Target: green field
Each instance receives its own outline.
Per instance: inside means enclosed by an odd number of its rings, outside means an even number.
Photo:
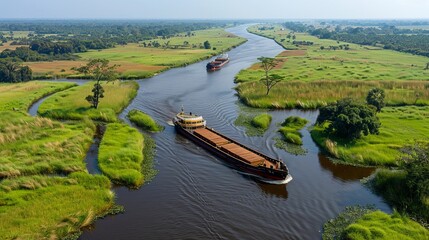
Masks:
[[[75,87],[59,93],[55,94],[40,105],[38,112],[41,116],[57,119],[80,120],[88,117],[93,120],[98,120],[108,122],[114,122],[118,120],[116,115],[122,111],[137,94],[138,84],[133,81],[124,82],[116,81],[114,82],[106,83],[102,83],[104,90],[104,98],[100,98],[100,103],[98,109],[91,108],[91,106],[85,99],[86,96],[92,94],[91,92],[94,82],[89,82],[81,86]]]
[[[282,52],[276,58],[279,62],[271,72],[285,77],[284,81],[273,88],[269,96],[265,96],[262,86],[258,81],[263,76],[263,72],[258,63],[247,69],[242,71],[236,76],[237,90],[243,102],[253,107],[288,108],[316,108],[345,96],[349,96],[362,99],[366,90],[378,85],[385,85],[391,96],[387,91],[388,101],[391,105],[403,104],[415,104],[417,95],[422,95],[417,98],[417,103],[427,105],[429,101],[427,90],[429,86],[429,71],[423,69],[429,60],[425,57],[381,49],[382,48],[364,46],[325,39],[319,39],[304,33],[295,33],[296,41],[309,41],[315,43],[310,46],[296,46],[289,42],[286,36],[290,32],[277,26],[272,30],[259,31],[257,25],[249,28],[250,32],[272,38],[287,49],[295,49]],[[335,47],[348,45],[349,49],[328,50],[330,45]],[[323,46],[324,50],[319,49]]]
[[[378,114],[381,124],[379,135],[372,135],[364,136],[360,139],[349,142],[327,136],[323,131],[323,127],[317,126],[311,131],[311,135],[314,141],[325,150],[335,157],[349,164],[368,165],[373,165],[396,166],[400,148],[406,145],[412,144],[416,141],[421,142],[429,142],[429,111],[429,107],[405,106],[407,107],[387,107],[382,109],[381,113]]]
[[[103,173],[116,182],[133,187],[138,187],[142,185],[144,181],[144,177],[142,173],[142,163],[144,159],[143,153],[144,139],[143,137],[136,129],[120,123],[107,124],[107,129],[100,144],[99,153],[99,166]]]
[[[169,47],[143,47],[143,43],[128,44],[123,46],[118,46],[114,48],[101,50],[93,50],[83,53],[76,54],[82,58],[78,61],[33,62],[28,64],[33,70],[36,77],[46,76],[50,77],[57,76],[68,76],[73,75],[69,68],[81,65],[87,60],[97,58],[103,58],[107,59],[113,64],[119,64],[120,77],[126,79],[148,78],[155,74],[173,67],[184,66],[208,58],[212,56],[226,51],[246,41],[246,40],[229,33],[222,29],[211,29],[207,30],[194,31],[194,36],[188,37],[180,37],[178,36],[166,39],[159,38],[146,41],[147,42],[156,41],[163,45],[169,41]],[[198,47],[192,48],[193,43],[197,45],[202,44],[206,40],[210,42],[212,49],[206,49]],[[174,46],[183,45],[185,41],[189,42],[189,46],[175,48]]]

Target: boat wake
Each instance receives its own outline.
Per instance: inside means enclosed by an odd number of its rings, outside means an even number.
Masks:
[[[172,120],[170,120],[166,122],[169,126],[174,126],[174,124]]]

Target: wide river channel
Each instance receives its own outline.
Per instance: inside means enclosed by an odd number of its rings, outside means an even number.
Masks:
[[[139,81],[140,87],[138,95],[120,116],[124,119],[127,112],[133,109],[139,109],[151,115],[165,127],[165,131],[151,135],[156,140],[155,168],[159,171],[154,179],[137,190],[130,190],[124,187],[114,188],[117,198],[117,203],[125,207],[125,213],[97,220],[92,229],[86,230],[80,239],[263,239],[320,239],[322,226],[325,221],[334,217],[347,206],[371,204],[386,212],[391,212],[390,207],[359,182],[359,180],[372,174],[373,169],[334,165],[319,149],[312,140],[306,128],[302,130],[304,146],[308,151],[305,155],[295,156],[275,147],[275,139],[279,136],[276,131],[279,123],[289,116],[296,115],[306,118],[313,124],[317,116],[317,111],[279,110],[269,112],[274,118],[269,130],[263,136],[247,137],[244,128],[235,126],[234,122],[240,113],[248,110],[240,104],[234,90],[234,76],[241,70],[255,63],[260,56],[272,57],[284,50],[272,40],[248,33],[245,25],[227,29],[232,33],[248,39],[246,43],[228,52],[232,61],[219,71],[208,74],[205,69],[206,61],[167,71],[152,78]],[[286,185],[272,185],[259,182],[244,175],[225,165],[222,161],[175,132],[174,128],[167,123],[180,109],[183,104],[186,111],[203,115],[209,126],[222,133],[270,156],[283,159],[289,168],[293,180]]]

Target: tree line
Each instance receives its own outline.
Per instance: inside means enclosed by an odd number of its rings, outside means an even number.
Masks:
[[[429,31],[420,29],[400,29],[394,26],[387,25],[383,25],[375,27],[342,27],[338,24],[335,28],[329,27],[316,27],[312,25],[307,25],[295,22],[288,22],[283,24],[283,26],[293,31],[300,32],[305,32],[322,39],[331,39],[339,41],[349,42],[362,45],[380,46],[385,49],[389,49],[429,57]]]

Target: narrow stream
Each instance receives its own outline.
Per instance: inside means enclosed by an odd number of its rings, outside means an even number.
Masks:
[[[86,230],[80,239],[320,239],[322,226],[325,221],[337,215],[346,206],[358,204],[372,204],[383,211],[391,212],[389,206],[360,183],[360,179],[373,173],[373,169],[336,165],[329,161],[320,151],[311,138],[307,129],[302,130],[304,146],[309,152],[303,156],[295,156],[274,147],[274,139],[278,136],[276,123],[281,123],[287,116],[296,115],[306,118],[313,124],[317,116],[317,111],[282,110],[269,112],[273,117],[273,123],[268,131],[261,137],[246,137],[244,128],[235,126],[234,121],[242,109],[235,94],[233,79],[240,70],[249,67],[260,56],[272,57],[284,50],[273,41],[248,33],[245,25],[229,29],[232,33],[247,38],[248,42],[230,51],[231,62],[218,72],[207,73],[205,69],[206,61],[167,71],[152,78],[139,81],[140,87],[138,95],[119,117],[124,118],[129,110],[138,109],[149,114],[166,127],[165,131],[153,135],[157,145],[155,163],[159,173],[152,181],[138,190],[130,190],[124,187],[116,188],[117,203],[125,207],[126,213],[99,219],[91,230]],[[187,110],[203,115],[210,127],[270,156],[283,159],[288,166],[294,180],[286,185],[271,185],[258,182],[239,173],[188,140],[177,134],[167,123],[180,109],[183,104]]]

